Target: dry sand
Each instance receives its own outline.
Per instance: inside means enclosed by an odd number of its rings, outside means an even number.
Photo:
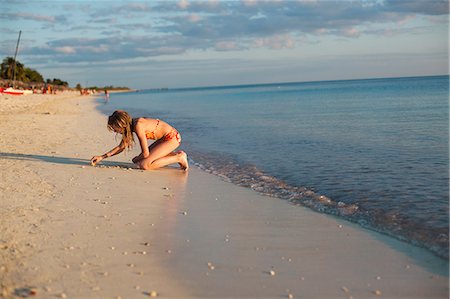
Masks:
[[[115,145],[114,135],[106,131],[106,117],[95,110],[93,98],[64,94],[59,96],[37,95],[22,97],[0,96],[0,165],[1,169],[0,192],[0,270],[1,296],[14,298],[18,296],[40,298],[144,298],[153,295],[168,298],[172,297],[349,298],[448,298],[448,262],[436,257],[424,250],[360,228],[347,222],[314,212],[278,199],[262,196],[250,190],[233,185],[193,167],[186,173],[175,168],[152,171],[129,170],[129,161],[138,150],[106,160],[101,167],[92,167],[87,164],[92,155],[101,154]]]

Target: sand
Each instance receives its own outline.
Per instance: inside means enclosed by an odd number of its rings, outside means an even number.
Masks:
[[[97,104],[93,97],[82,97],[71,93],[59,95],[35,95],[24,97],[0,96],[0,164],[1,170],[0,191],[0,272],[1,296],[8,298],[24,297],[45,298],[144,298],[152,296],[167,298],[231,297],[244,298],[448,298],[448,261],[440,259],[427,251],[364,229],[345,221],[317,213],[276,198],[267,197],[223,181],[192,166],[187,174],[175,167],[154,171],[129,170],[131,158],[138,153],[138,148],[107,160],[101,166],[93,167],[87,164],[92,155],[105,153],[119,142],[106,128],[106,117],[94,109]]]

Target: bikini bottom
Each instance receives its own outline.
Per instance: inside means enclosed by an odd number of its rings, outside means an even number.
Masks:
[[[177,130],[175,129],[172,130],[161,138],[160,140],[163,141],[169,141],[175,138],[180,145],[181,143],[181,136]]]

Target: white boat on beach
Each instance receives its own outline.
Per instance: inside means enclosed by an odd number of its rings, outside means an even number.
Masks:
[[[26,95],[33,94],[33,91],[31,90],[21,90],[10,87],[7,88],[1,91],[2,94],[15,95]]]

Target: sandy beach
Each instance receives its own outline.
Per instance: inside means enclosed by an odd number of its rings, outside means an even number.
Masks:
[[[139,150],[139,145],[131,152],[113,157],[94,167],[88,165],[92,155],[105,153],[120,141],[106,129],[106,117],[96,110],[96,98],[69,93],[57,95],[36,95],[17,97],[0,95],[0,156],[1,177],[0,240],[0,295],[5,298],[29,297],[38,298],[143,298],[155,296],[169,298],[448,298],[448,261],[439,258],[425,250],[361,228],[354,224],[309,210],[282,200],[261,195],[249,189],[239,187],[191,166],[188,173],[173,167],[155,171],[135,170],[130,161]]]

